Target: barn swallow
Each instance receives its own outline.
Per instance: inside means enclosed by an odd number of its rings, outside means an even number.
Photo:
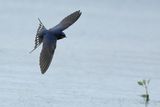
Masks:
[[[29,53],[32,53],[37,47],[41,45],[42,42],[42,45],[43,43],[42,48],[40,55],[39,62],[41,73],[44,74],[46,72],[50,65],[54,54],[55,52],[57,41],[58,40],[62,39],[66,37],[65,33],[63,31],[66,29],[78,20],[81,15],[80,9],[79,11],[76,11],[66,17],[61,21],[60,22],[60,23],[53,27],[49,29],[46,29],[46,28],[42,23],[40,19],[38,18],[40,24],[39,25],[35,39],[35,44],[34,49]]]

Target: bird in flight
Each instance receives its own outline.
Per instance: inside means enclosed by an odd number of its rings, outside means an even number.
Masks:
[[[35,39],[35,44],[34,49],[29,53],[31,53],[39,46],[40,46],[41,43],[43,43],[42,48],[40,55],[39,63],[41,72],[43,75],[46,72],[50,65],[56,48],[57,39],[58,40],[62,39],[66,37],[65,33],[63,31],[66,29],[78,20],[81,15],[80,9],[79,11],[76,11],[66,17],[58,24],[52,28],[48,29],[47,30],[45,26],[44,26],[39,18],[38,19],[40,23],[38,29],[37,28],[37,33]]]

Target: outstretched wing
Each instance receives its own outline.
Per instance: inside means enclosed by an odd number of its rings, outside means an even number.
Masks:
[[[76,11],[63,19],[59,24],[54,27],[48,30],[53,31],[58,30],[62,31],[66,29],[78,20],[78,19],[81,15],[80,9],[79,11]]]
[[[46,72],[50,65],[55,51],[56,47],[56,39],[54,40],[53,41],[49,43],[45,41],[43,43],[42,52],[41,50],[40,57],[40,65],[41,73],[44,74]]]
[[[46,29],[44,25],[42,23],[40,19],[38,17],[39,22],[40,22],[39,26],[37,30],[37,33],[35,39],[35,44],[34,49],[29,52],[31,53],[42,43],[43,39],[43,33]]]

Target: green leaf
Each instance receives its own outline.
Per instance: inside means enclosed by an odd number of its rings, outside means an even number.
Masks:
[[[138,81],[138,84],[142,86],[143,86],[143,82],[142,81]]]
[[[143,84],[146,85],[146,80],[143,80]]]

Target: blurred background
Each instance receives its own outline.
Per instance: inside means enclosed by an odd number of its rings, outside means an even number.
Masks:
[[[150,79],[149,91],[151,100],[148,107],[160,107],[160,51],[160,29],[160,0],[101,0],[97,1],[85,0],[72,0],[68,1],[62,0],[16,0],[12,1],[8,0],[0,0],[0,64],[0,107],[48,107],[98,107],[128,107],[128,105],[135,107],[144,107],[145,105],[143,99],[139,95],[143,94],[144,90],[138,86],[137,81],[143,79]],[[34,40],[37,29],[39,25],[38,18],[40,18],[44,25],[48,28],[52,27],[59,23],[66,16],[77,10],[81,10],[82,15],[78,21],[68,29],[64,31],[67,36],[65,39],[58,41],[56,51],[51,65],[45,75],[41,75],[39,67],[39,57],[41,46],[31,54],[28,53],[34,48]]]

